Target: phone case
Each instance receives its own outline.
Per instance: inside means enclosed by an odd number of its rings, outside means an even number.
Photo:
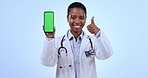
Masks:
[[[54,32],[54,12],[52,11],[45,11],[44,14],[44,32]]]

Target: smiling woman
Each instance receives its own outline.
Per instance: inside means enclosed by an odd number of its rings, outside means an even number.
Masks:
[[[49,34],[45,33],[47,39],[44,43],[43,49],[42,51],[41,62],[43,65],[51,67],[56,65],[57,63],[57,69],[56,78],[97,78],[96,71],[95,61],[95,57],[98,59],[103,60],[109,58],[112,54],[112,49],[108,40],[104,33],[95,25],[94,21],[94,17],[93,16],[91,20],[91,24],[89,24],[87,28],[90,33],[94,34],[94,36],[90,36],[86,35],[82,29],[84,26],[86,22],[86,9],[84,5],[82,3],[78,2],[75,2],[71,4],[70,5],[68,8],[67,20],[69,24],[70,28],[67,33],[63,36],[59,37],[51,37],[49,36],[54,36],[55,32],[52,33],[54,34]]]
[[[55,36],[55,42],[59,43],[55,48],[58,56],[57,49],[62,46],[60,41],[65,33],[65,36],[62,45],[68,49],[66,58],[62,57],[64,63],[60,64],[58,67],[62,66],[63,68],[57,69],[63,73],[66,69],[70,71],[75,68],[73,63],[77,63],[68,60],[80,60],[80,65],[84,66],[82,69],[86,66],[91,65],[90,56],[94,56],[90,53],[91,47],[91,42],[89,41],[89,37],[93,37],[95,36],[88,31],[91,31],[91,27],[89,24],[93,23],[100,29],[101,33],[104,31],[111,43],[114,53],[112,57],[106,60],[102,61],[95,60],[96,66],[96,70],[98,78],[148,78],[148,36],[148,9],[147,11],[148,5],[148,0],[81,0],[81,3],[83,3],[87,9],[87,14],[86,12],[87,17],[85,25],[82,29],[82,33],[77,39],[77,44],[74,36],[71,32],[69,22],[67,22],[67,15],[69,14],[68,9],[70,3],[71,5],[72,0],[62,0],[62,3],[58,0],[1,0],[0,5],[0,11],[1,9],[0,16],[0,78],[55,78],[56,74],[56,68],[59,63],[58,63],[53,67],[49,67],[43,66],[40,62],[40,56],[44,41],[43,40],[47,38],[46,35],[44,35],[42,27],[43,23],[43,12],[47,10],[54,11],[55,16],[54,19],[54,24],[56,28]],[[79,58],[72,56],[75,54],[80,52],[81,51]],[[86,72],[82,72],[87,76],[93,72],[86,71]],[[65,56],[65,51],[61,49],[64,52],[60,52],[61,56]],[[97,42],[94,43],[92,38],[91,39],[94,50],[94,46]],[[49,61],[52,65],[54,62],[54,60]],[[92,70],[91,66],[86,69]],[[66,60],[70,55],[71,57],[70,59]],[[67,76],[67,74],[62,74],[62,76]],[[66,35],[66,31],[68,32],[68,36]],[[82,12],[85,9],[81,8]],[[82,49],[78,50],[80,46]],[[58,55],[59,59],[62,58]],[[83,35],[84,31],[86,33]],[[92,35],[88,37],[87,35]],[[95,16],[95,18],[91,17]],[[74,46],[78,44],[78,46]],[[75,73],[72,74],[76,75]]]

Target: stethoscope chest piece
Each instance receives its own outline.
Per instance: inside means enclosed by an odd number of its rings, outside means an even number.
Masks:
[[[61,55],[61,53],[62,53],[66,54],[67,57],[67,50],[65,47],[61,46],[58,50],[58,54]]]

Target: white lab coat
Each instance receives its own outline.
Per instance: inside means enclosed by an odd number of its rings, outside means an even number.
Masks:
[[[66,33],[65,37],[65,41],[64,39],[63,45],[67,50],[67,57],[65,53],[66,52],[61,52],[62,61],[58,56],[58,50],[60,46],[61,48],[61,40],[63,36],[55,38],[49,41],[47,39],[44,43],[41,58],[41,62],[43,65],[51,67],[56,65],[57,63],[56,78],[75,78],[75,73],[74,62],[74,58],[73,53],[71,48],[69,39],[68,38]],[[95,52],[95,56],[94,57],[86,57],[85,52],[86,50],[87,52],[90,48],[91,47],[90,42],[87,35],[85,33],[84,35],[81,43],[80,52],[80,58],[79,56],[80,64],[80,78],[97,78],[96,68],[95,63],[95,57],[98,59],[103,60],[109,58],[112,54],[112,49],[108,40],[105,35],[101,30],[100,32],[100,37],[98,38],[94,37],[96,36],[91,36],[92,44],[93,44],[93,48]],[[67,67],[61,68],[60,67],[61,65]],[[68,66],[71,65],[71,67]]]

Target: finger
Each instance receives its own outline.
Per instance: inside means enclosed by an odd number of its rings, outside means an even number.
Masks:
[[[88,25],[87,28],[89,31],[92,29],[91,25]]]
[[[46,32],[45,31],[45,35],[54,35],[54,31],[53,33],[49,32],[50,33]]]
[[[95,30],[95,27],[91,26],[88,28],[91,30]]]
[[[87,28],[90,33],[92,33],[96,30],[95,29],[90,27],[88,28]]]
[[[92,28],[89,29],[92,33],[95,29]]]
[[[51,33],[47,33],[46,31],[45,35],[51,35]]]
[[[90,31],[94,30],[92,28],[88,28],[89,32]]]
[[[89,31],[92,35],[94,32],[94,30],[89,30]]]
[[[90,28],[90,24],[86,27],[89,28]]]
[[[90,29],[91,27],[92,29],[92,25],[90,24],[86,27]]]
[[[54,28],[54,34],[56,30],[56,29],[55,25]]]
[[[94,15],[91,19],[91,24],[94,24]]]
[[[44,31],[44,24],[42,27]]]
[[[90,29],[91,34],[95,33],[96,32],[92,29],[91,31]]]
[[[54,33],[46,33],[44,34],[48,37],[53,37],[54,35]]]
[[[54,25],[54,33],[56,31],[56,27]],[[44,24],[42,27],[44,31]]]

